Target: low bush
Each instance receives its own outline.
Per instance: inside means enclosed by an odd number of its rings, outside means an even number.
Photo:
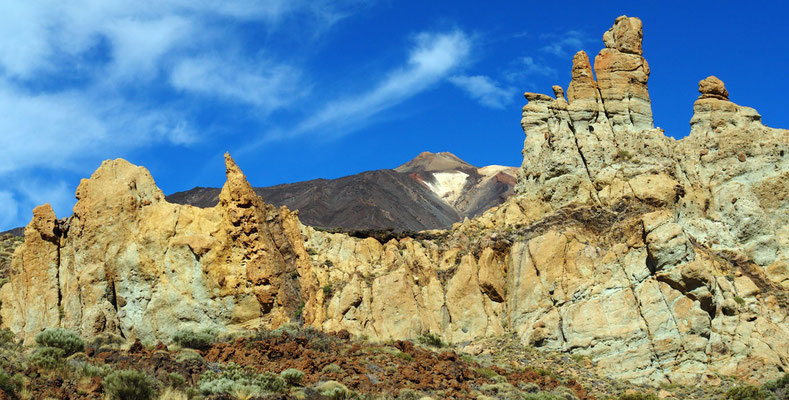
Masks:
[[[15,336],[12,331],[8,328],[3,328],[0,332],[0,346],[4,346],[8,344],[14,344],[15,340]]]
[[[401,389],[397,397],[397,400],[418,400],[422,397],[420,393],[412,389],[406,389],[408,388],[404,389]]]
[[[781,400],[789,400],[789,372],[777,380],[771,381],[765,384],[763,388],[768,391],[772,393],[776,399]]]
[[[17,375],[13,377],[4,371],[0,370],[0,390],[4,392],[9,398],[17,398],[17,394],[22,388],[22,384],[21,377]]]
[[[418,342],[425,345],[434,347],[441,348],[445,346],[445,344],[437,334],[431,333],[427,333],[423,335],[420,335],[417,339]]]
[[[177,373],[169,373],[167,376],[170,386],[174,388],[178,388],[183,386],[186,382],[186,378],[182,375]]]
[[[210,347],[214,339],[214,335],[208,332],[204,331],[197,332],[189,330],[179,330],[172,338],[173,341],[183,347],[200,350],[204,350]]]
[[[35,340],[41,346],[57,348],[64,350],[64,356],[67,357],[78,352],[84,351],[85,343],[79,335],[71,331],[60,328],[48,328],[36,335]]]
[[[327,365],[322,368],[321,373],[340,373],[342,372],[342,368],[336,364],[332,363]]]
[[[640,393],[633,393],[621,395],[618,400],[656,400],[660,399],[655,395],[650,393],[642,393],[638,392]]]
[[[217,394],[226,394],[243,393],[250,396],[260,396],[272,393],[282,393],[287,387],[286,381],[278,375],[271,372],[259,373],[252,368],[248,367],[244,368],[234,363],[229,363],[218,372],[207,371],[202,374],[198,382],[198,387],[201,393],[206,395]]]
[[[152,377],[142,372],[134,370],[120,370],[107,375],[103,382],[104,389],[110,399],[117,400],[153,400],[157,393],[156,382]]]
[[[290,368],[281,372],[280,375],[289,385],[294,386],[299,385],[304,377],[304,373],[298,369]]]
[[[555,394],[562,399],[567,400],[578,400],[578,398],[572,390],[564,386],[560,386],[555,389],[554,389],[553,393]]]
[[[60,348],[50,347],[41,347],[36,349],[29,359],[30,363],[36,367],[48,370],[54,370],[64,366],[64,350]]]
[[[327,381],[322,383],[315,388],[318,393],[329,398],[333,400],[342,400],[351,399],[357,397],[356,393],[350,390],[342,384],[336,381]]]

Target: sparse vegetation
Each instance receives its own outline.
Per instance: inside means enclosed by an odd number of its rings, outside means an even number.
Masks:
[[[64,362],[64,355],[65,353],[63,349],[52,347],[40,347],[34,351],[30,358],[30,363],[39,368],[47,370],[54,370],[63,366]]]
[[[437,334],[429,333],[431,332],[418,336],[417,341],[420,343],[429,346],[440,348],[444,347],[446,345]]]
[[[291,368],[281,371],[280,376],[290,385],[295,386],[300,384],[304,376],[303,372],[297,369]]]
[[[271,372],[259,373],[252,368],[246,367],[242,367],[234,363],[227,363],[219,372],[207,371],[202,374],[198,383],[199,391],[204,394],[228,394],[241,393],[252,396],[261,396],[266,394],[283,392],[287,385],[286,381],[278,375]]]
[[[659,398],[655,395],[651,393],[632,393],[628,394],[620,395],[619,400],[658,400]]]
[[[726,392],[725,400],[768,400],[772,398],[772,394],[762,388],[757,387],[749,385],[744,385],[742,386],[737,386],[732,388]]]
[[[172,337],[173,341],[183,347],[200,350],[210,347],[214,339],[214,335],[206,331],[198,332],[187,330],[180,330]]]
[[[109,374],[104,380],[103,384],[106,392],[110,399],[115,400],[149,400],[153,399],[157,392],[156,381],[148,375],[142,372],[134,370],[120,370]]]
[[[49,328],[36,335],[35,342],[42,346],[60,349],[64,352],[63,356],[67,357],[75,353],[83,351],[85,347],[85,341],[78,335],[71,331],[60,328]]]
[[[8,396],[11,398],[17,398],[17,394],[22,388],[22,380],[20,376],[11,376],[4,371],[0,370],[0,390],[4,392]]]

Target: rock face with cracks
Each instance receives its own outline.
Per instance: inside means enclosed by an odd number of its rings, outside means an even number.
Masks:
[[[35,208],[33,220],[26,229],[26,243],[17,249],[13,262],[10,282],[0,290],[2,323],[29,340],[45,327],[59,326],[76,330],[87,336],[109,331],[127,338],[166,339],[180,329],[237,329],[279,325],[290,320],[302,305],[307,305],[304,319],[310,321],[315,289],[296,214],[284,208],[278,210],[265,204],[254,193],[236,164],[226,156],[227,180],[220,196],[220,204],[210,210],[167,203],[148,172],[123,160],[106,160],[93,175],[79,185],[73,217],[59,222],[48,205]]]
[[[516,194],[502,205],[444,231],[425,231],[414,237],[385,242],[323,232],[300,224],[295,212],[266,205],[254,194],[235,163],[227,157],[227,180],[217,207],[204,209],[167,203],[146,170],[121,160],[107,161],[79,189],[73,217],[58,221],[48,206],[38,207],[13,258],[10,282],[0,289],[2,323],[29,341],[46,326],[63,326],[88,335],[109,331],[131,338],[168,340],[179,329],[238,330],[300,322],[329,331],[345,331],[379,340],[407,339],[431,332],[448,342],[463,343],[515,331],[523,344],[591,357],[607,375],[635,381],[715,384],[720,374],[757,382],[777,377],[789,367],[788,273],[789,231],[789,131],[764,127],[756,110],[732,103],[722,81],[712,76],[701,82],[688,137],[675,141],[653,127],[647,84],[650,69],[642,55],[642,23],[636,18],[620,17],[603,37],[605,45],[593,64],[584,52],[574,55],[569,88],[554,87],[555,97],[527,92],[522,122],[526,137]]]

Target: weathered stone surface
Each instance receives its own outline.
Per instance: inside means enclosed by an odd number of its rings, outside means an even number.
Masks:
[[[722,100],[728,100],[728,93],[723,82],[715,76],[711,76],[699,82],[699,90],[702,98],[718,98]]]
[[[787,219],[789,207],[785,182],[789,174],[789,131],[764,127],[756,110],[732,103],[722,81],[711,76],[700,83],[689,137],[676,141],[652,128],[646,83],[650,69],[641,55],[641,24],[636,19],[621,17],[604,37],[606,47],[595,60],[596,83],[583,53],[575,54],[567,104],[533,94],[524,108],[522,124],[526,135],[523,166],[519,174],[518,193],[530,207],[548,211],[582,207],[616,210],[633,201],[645,206],[639,223],[617,228],[622,236],[612,243],[602,235],[583,236],[573,231],[562,231],[560,238],[544,242],[559,246],[570,237],[588,244],[589,251],[555,257],[530,246],[512,246],[529,251],[513,259],[508,280],[526,276],[528,287],[549,287],[531,300],[516,294],[508,312],[519,316],[512,325],[526,342],[589,354],[612,372],[625,378],[690,382],[708,372],[726,373],[758,381],[777,374],[789,364],[789,357],[778,343],[789,336],[787,278]],[[557,259],[554,265],[578,264],[586,253],[598,256],[585,270],[592,289],[573,296],[582,299],[577,305],[555,298],[566,290],[569,273],[557,277],[536,267],[541,259]]]
[[[211,210],[167,203],[148,172],[123,160],[106,161],[91,177],[80,184],[73,216],[67,222],[68,230],[58,232],[54,214],[48,206],[36,208],[33,219],[26,229],[26,243],[18,249],[11,281],[0,290],[4,325],[21,334],[28,341],[44,327],[59,326],[78,330],[86,335],[110,332],[133,338],[168,340],[179,329],[213,328],[220,330],[248,328],[263,325],[275,326],[290,321],[300,304],[311,304],[315,289],[296,216],[286,209],[275,210],[257,197],[232,159],[226,157],[228,181],[222,191],[221,204]],[[310,321],[312,307],[306,307],[305,320]]]

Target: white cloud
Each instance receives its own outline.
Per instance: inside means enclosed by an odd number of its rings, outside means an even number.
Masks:
[[[484,106],[488,107],[501,109],[511,102],[513,96],[513,90],[499,87],[496,82],[486,76],[470,76],[461,75],[451,77],[450,81],[457,86],[465,91],[473,99],[477,101]]]
[[[556,70],[549,66],[535,62],[533,58],[528,56],[519,58],[520,64],[521,72],[527,75],[537,75],[548,76],[548,77],[556,75]]]
[[[6,191],[0,191],[0,227],[6,227],[16,222],[18,211],[17,203],[12,192]],[[1,231],[6,229],[0,229]]]
[[[356,10],[361,0],[238,0],[223,2],[208,0],[142,0],[131,2],[96,0],[54,1],[0,1],[0,182],[4,185],[1,200],[16,200],[0,210],[0,224],[21,223],[19,212],[34,203],[52,202],[56,209],[63,211],[72,202],[73,188],[66,190],[62,187],[62,174],[77,171],[82,175],[100,159],[122,156],[135,149],[185,145],[202,140],[191,123],[203,116],[196,114],[203,96],[211,96],[223,101],[246,105],[256,117],[288,106],[306,94],[309,87],[300,68],[287,59],[261,58],[267,42],[277,39],[274,35],[310,38]],[[15,182],[31,183],[23,177],[47,176],[55,182],[43,182],[35,188],[56,200],[37,196]],[[249,50],[250,33],[261,36]],[[58,193],[45,191],[49,186],[58,188]],[[303,55],[294,54],[292,60],[304,59]]]
[[[271,62],[244,62],[234,58],[222,58],[214,56],[205,56],[185,59],[178,63],[170,75],[170,83],[178,89],[203,95],[215,96],[256,106],[260,112],[269,112],[296,102],[308,91],[308,87],[301,87],[302,83],[301,72],[296,68],[282,64],[278,65]]]
[[[180,16],[167,16],[151,20],[142,20],[131,18],[127,18],[111,22],[106,29],[106,34],[112,42],[112,56],[113,60],[110,73],[120,79],[151,78],[157,75],[161,57],[193,36],[194,22]]]
[[[103,102],[83,93],[70,92],[42,95],[31,95],[0,86],[0,107],[6,116],[0,119],[0,146],[3,150],[3,155],[0,159],[0,175],[32,167],[59,168],[74,168],[73,163],[112,151],[118,151],[162,141],[177,144],[184,144],[196,140],[186,124],[177,114],[158,111],[150,111],[121,100]]]
[[[552,40],[552,42],[542,48],[541,50],[550,54],[561,57],[573,54],[582,49],[585,42],[589,41],[588,37],[580,31],[571,30],[560,35],[554,34],[546,34],[540,35],[540,40]]]
[[[361,94],[330,102],[320,107],[320,112],[303,121],[294,128],[287,131],[287,135],[281,132],[271,132],[262,139],[266,141],[321,131],[330,132],[337,136],[348,134],[370,122],[371,117],[406,100],[436,84],[462,65],[468,58],[472,45],[471,39],[462,31],[456,30],[451,32],[437,33],[421,33],[415,37],[414,46],[410,51],[406,65],[390,72],[368,91]],[[254,146],[245,149],[251,150]]]

